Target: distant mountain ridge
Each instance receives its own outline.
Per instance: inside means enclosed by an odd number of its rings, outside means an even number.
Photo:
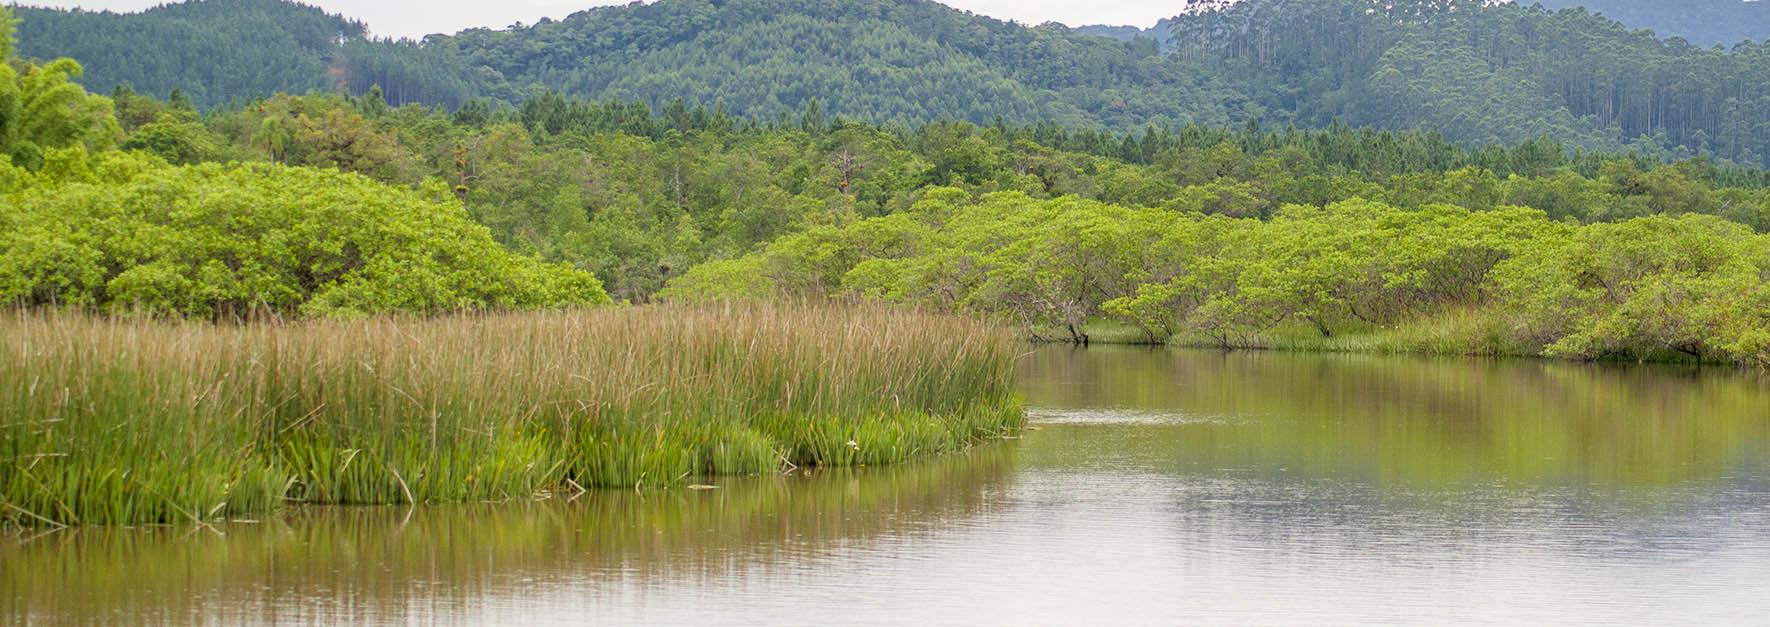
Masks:
[[[1184,13],[1147,30],[1027,26],[970,14],[927,0],[672,0],[589,9],[562,19],[504,30],[476,29],[409,42],[367,40],[360,24],[304,5],[274,0],[202,0],[129,15],[22,9],[21,51],[29,57],[71,56],[92,66],[85,84],[102,91],[122,83],[161,97],[178,87],[206,107],[279,92],[382,87],[390,102],[454,105],[479,97],[517,103],[543,91],[662,104],[678,98],[757,120],[800,114],[816,100],[821,111],[886,124],[910,124],[943,119],[1055,124],[1126,131],[1187,124],[1322,127],[1334,122],[1396,129],[1432,128],[1464,143],[1511,142],[1548,135],[1576,148],[1615,149],[1630,146],[1673,155],[1707,154],[1752,164],[1770,159],[1770,45],[1754,44],[1723,52],[1649,35],[1581,10],[1559,11],[1473,0],[1210,0],[1186,4]]]
[[[1680,37],[1702,46],[1721,45],[1728,46],[1745,41],[1763,42],[1770,39],[1770,3],[1763,0],[1534,0],[1549,8],[1558,9],[1582,7],[1631,27],[1651,29],[1663,37]]]
[[[1770,1],[1762,0],[1532,0],[1526,1],[1510,0],[1526,6],[1539,4],[1552,10],[1582,8],[1633,28],[1649,29],[1662,37],[1679,37],[1699,45],[1730,45],[1744,41],[1762,42],[1770,38]],[[1103,25],[1078,26],[1080,32],[1127,41],[1140,37],[1150,38],[1166,46],[1171,38],[1172,19],[1165,19],[1150,27]],[[1224,8],[1236,0],[1193,2],[1185,11],[1191,13]]]
[[[1172,27],[1174,20],[1170,18],[1161,20],[1154,26],[1147,28],[1140,28],[1132,26],[1111,26],[1093,25],[1078,27],[1077,32],[1090,35],[1099,36],[1122,41],[1130,41],[1140,38],[1150,39],[1165,50],[1172,37]]]

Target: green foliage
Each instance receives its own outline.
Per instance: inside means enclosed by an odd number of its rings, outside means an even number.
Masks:
[[[1685,0],[1678,2],[1662,2],[1654,0],[1537,0],[1544,6],[1555,9],[1570,9],[1579,8],[1617,21],[1632,28],[1651,29],[1664,38],[1679,37],[1702,46],[1729,46],[1743,41],[1760,42],[1770,39],[1770,7],[1757,0]]]
[[[1642,359],[1681,353],[1698,360],[1723,360],[1767,364],[1770,310],[1763,307],[1770,297],[1770,265],[1765,265],[1765,239],[1736,224],[1705,216],[1644,218],[1616,224],[1594,225],[1566,236],[1545,238],[1496,272],[1498,287],[1515,314],[1517,327],[1547,347],[1547,354],[1590,359],[1620,357]]]
[[[131,132],[119,148],[151,153],[176,165],[188,165],[216,159],[220,152],[214,137],[199,123],[164,120],[145,124]]]
[[[1073,197],[1041,201],[1017,192],[995,193],[974,201],[960,191],[935,191],[908,213],[783,238],[757,254],[693,269],[663,292],[669,298],[756,293],[801,296],[831,293],[999,315],[1031,329],[1056,329],[1070,341],[1089,342],[1090,321],[1105,316],[1137,326],[1149,337],[1233,347],[1273,345],[1276,333],[1286,347],[1320,350],[1401,350],[1460,353],[1521,353],[1587,359],[1686,359],[1764,365],[1770,325],[1766,237],[1713,216],[1654,216],[1583,226],[1551,221],[1540,211],[1512,206],[1479,211],[1444,204],[1408,209],[1357,198],[1320,207],[1290,204],[1268,220],[1117,206]],[[1321,339],[1310,342],[1291,333],[1304,328]]]
[[[608,301],[596,280],[589,275],[510,254],[497,245],[485,228],[473,223],[449,193],[431,186],[419,191],[388,187],[355,175],[271,165],[169,167],[151,157],[107,152],[88,163],[76,158],[55,171],[20,176],[25,184],[0,196],[0,301],[26,305],[62,305],[208,317],[242,317],[258,312],[323,315],[546,307]]]
[[[365,38],[364,25],[301,4],[276,0],[198,0],[160,5],[138,13],[126,13],[20,8],[19,54],[29,58],[72,57],[93,69],[84,79],[89,87],[106,91],[124,84],[141,93],[164,98],[181,89],[198,106],[211,107],[267,96],[280,91],[299,93],[333,88],[337,80],[330,75],[340,42]]]
[[[413,106],[391,108],[375,97],[282,96],[200,116],[121,92],[130,112],[135,131],[124,144],[177,162],[245,160],[341,169],[404,187],[429,179],[445,180],[475,218],[509,249],[596,273],[616,300],[643,303],[690,268],[714,262],[704,275],[768,246],[824,246],[795,236],[814,231],[835,232],[864,218],[902,214],[920,202],[1013,190],[1034,198],[1073,196],[1127,206],[1160,207],[1174,212],[1271,219],[1287,204],[1325,205],[1358,197],[1412,209],[1441,203],[1485,212],[1504,205],[1538,206],[1555,218],[1593,222],[1664,213],[1708,213],[1770,229],[1765,172],[1698,159],[1673,164],[1574,151],[1548,140],[1464,150],[1432,132],[1387,133],[1339,126],[1317,132],[1196,127],[1122,135],[1048,125],[983,127],[949,122],[910,128],[882,128],[845,119],[818,121],[815,112],[777,124],[741,123],[723,112],[673,102],[658,111],[632,102],[593,103],[551,94],[536,95],[519,108],[483,106],[466,116]],[[773,287],[718,281],[677,281],[679,298],[701,285],[705,296],[766,296]],[[911,244],[930,235],[886,230],[866,234],[881,247]],[[890,281],[930,269],[872,263],[862,271]],[[818,274],[812,293],[833,293],[844,284],[843,271]],[[770,274],[794,275],[793,268],[769,268]],[[938,232],[941,222],[914,227]]]
[[[1337,120],[1392,129],[1435,128],[1454,141],[1516,143],[1544,136],[1584,149],[1637,149],[1680,157],[1703,155],[1758,165],[1770,163],[1770,55],[1760,31],[1766,9],[1761,2],[1600,0],[1597,10],[1639,27],[1670,21],[1707,24],[1711,37],[1672,28],[1705,45],[1754,40],[1729,49],[1707,48],[1630,29],[1583,9],[1552,11],[1533,4],[1476,0],[1258,0],[1200,3],[1135,40],[1117,41],[1054,25],[1031,27],[968,14],[929,1],[676,0],[589,9],[559,21],[428,36],[421,42],[371,40],[359,25],[303,5],[272,0],[208,0],[164,6],[133,15],[26,9],[21,49],[29,56],[71,56],[103,70],[87,82],[104,90],[122,83],[161,97],[182,86],[205,109],[282,92],[341,90],[363,95],[378,87],[390,104],[420,103],[458,107],[482,97],[523,104],[539,88],[595,99],[640,100],[658,108],[678,99],[764,122],[790,118],[807,133],[842,115],[888,126],[941,121],[1036,123],[1124,131],[1248,123],[1325,129]]]
[[[1017,65],[1015,81],[1061,92],[1067,81],[1106,86],[1113,72],[1176,62],[1229,72],[1255,92],[1284,84],[1271,63],[1311,66],[1341,37],[1260,39],[1259,32],[1309,32],[1319,20],[1363,37],[1339,71],[1310,75],[1307,93],[1373,71],[1357,91],[1412,110],[1360,112],[1380,126],[1415,126],[1422,106],[1451,133],[1352,129],[1315,110],[1324,131],[1153,125],[1129,134],[1055,124],[1067,115],[1040,111],[1033,126],[956,122],[879,126],[828,113],[856,100],[810,92],[766,125],[683,99],[592,102],[523,85],[520,107],[478,99],[454,112],[404,104],[403,86],[368,85],[366,96],[279,96],[200,114],[177,91],[165,104],[118,89],[126,148],[190,166],[56,147],[25,166],[0,169],[10,189],[7,297],[17,302],[136,308],[198,316],[237,317],[257,310],[325,314],[548,306],[605,299],[589,271],[620,301],[860,297],[996,315],[1082,343],[1103,317],[1135,325],[1143,336],[1237,346],[1314,333],[1323,344],[1411,328],[1423,344],[1574,356],[1660,358],[1668,350],[1707,360],[1753,361],[1759,327],[1744,269],[1722,273],[1737,301],[1715,306],[1712,272],[1654,294],[1679,321],[1650,334],[1635,327],[1648,314],[1629,294],[1536,306],[1505,281],[1528,254],[1532,269],[1568,261],[1557,239],[1692,214],[1735,221],[1740,238],[1770,228],[1770,173],[1701,157],[1666,163],[1655,146],[1624,156],[1581,149],[1608,143],[1604,122],[1521,85],[1542,79],[1541,41],[1523,42],[1524,62],[1491,67],[1492,45],[1529,28],[1550,28],[1551,38],[1597,27],[1591,16],[1451,1],[1372,7],[1362,0],[1256,0],[1209,10],[1166,24],[1192,43],[1116,65],[1111,46],[1081,47],[1067,30],[981,22],[923,2],[809,6],[797,0],[747,0],[713,5],[684,2],[602,9],[555,24],[427,40],[425,54],[464,54],[515,81],[521,66],[586,47],[615,74],[705,35],[710,18],[732,19],[721,46],[789,33],[839,57],[851,23],[922,25],[914,34],[981,58],[1005,51],[1092,55],[1090,63],[1031,75]],[[559,46],[518,60],[498,51],[533,36]],[[549,71],[562,80],[583,69],[559,58]],[[1508,333],[1492,333],[1499,312],[1521,318]],[[1461,147],[1451,137],[1518,143]],[[1636,322],[1579,326],[1616,313]],[[1359,109],[1353,97],[1318,102]],[[1470,102],[1504,114],[1470,115]],[[643,31],[643,45],[614,46]],[[212,164],[267,160],[278,166]],[[842,37],[817,43],[827,27]]]
[[[8,158],[12,164],[34,169],[43,165],[46,151],[72,147],[95,150],[113,147],[121,131],[112,114],[111,100],[91,95],[73,81],[83,73],[82,65],[71,59],[58,59],[45,64],[17,63],[12,56],[14,20],[11,9],[0,7],[0,157]]]

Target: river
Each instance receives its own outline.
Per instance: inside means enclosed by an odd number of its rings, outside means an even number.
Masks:
[[[1770,378],[1754,373],[1672,367],[1105,348],[1045,348],[1027,354],[1021,376],[1035,426],[1020,439],[910,466],[719,481],[719,489],[591,493],[573,501],[416,508],[314,508],[208,528],[80,529],[0,539],[0,622],[145,623],[877,624],[1218,624],[1233,625],[1345,623],[1770,624]]]

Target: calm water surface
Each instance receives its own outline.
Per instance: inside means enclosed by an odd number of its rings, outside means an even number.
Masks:
[[[911,467],[724,482],[719,490],[593,493],[574,502],[416,509],[315,509],[206,529],[84,530],[0,540],[0,622],[129,623],[913,624],[1181,624],[1418,623],[1770,624],[1770,381],[1762,376],[1688,369],[1367,357],[1057,348],[1028,354],[1022,379],[1038,430],[1021,440]]]

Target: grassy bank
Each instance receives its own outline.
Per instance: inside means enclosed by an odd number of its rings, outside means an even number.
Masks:
[[[1183,333],[1167,339],[1167,344],[1195,348],[1221,348],[1271,350],[1301,352],[1326,352],[1452,356],[1480,356],[1545,357],[1543,345],[1527,346],[1513,339],[1499,317],[1488,311],[1474,310],[1456,310],[1433,316],[1419,318],[1391,326],[1364,324],[1349,324],[1330,335],[1323,335],[1317,327],[1301,322],[1278,325],[1266,331],[1225,338]]]
[[[1165,344],[1168,338],[1158,336],[1132,325],[1105,318],[1094,318],[1077,327],[1077,335],[1072,335],[1067,328],[1047,326],[1034,326],[1023,334],[1032,342],[1038,344],[1071,344],[1085,341],[1088,344],[1127,345],[1140,345],[1153,346]]]
[[[66,315],[13,314],[0,321],[0,404],[9,409],[0,428],[0,516],[19,524],[185,523],[276,508],[288,501],[333,504],[384,504],[522,499],[598,487],[669,486],[706,476],[769,473],[788,465],[837,466],[886,464],[959,449],[1017,427],[1023,417],[1014,391],[1011,337],[981,322],[883,309],[745,306],[693,308],[649,308],[419,320],[317,321],[286,325],[215,326],[203,324],[118,321]]]
[[[1670,363],[1699,363],[1733,367],[1741,364],[1712,354],[1693,354],[1671,349],[1621,351],[1610,355],[1588,356],[1558,354],[1543,345],[1522,342],[1495,312],[1478,310],[1457,310],[1387,326],[1365,324],[1347,325],[1330,335],[1324,335],[1314,326],[1304,323],[1281,324],[1265,331],[1235,335],[1227,338],[1187,332],[1165,337],[1140,336],[1135,329],[1114,322],[1090,323],[1086,329],[1094,343],[1114,345],[1162,345],[1189,348],[1325,353],[1354,353],[1388,355],[1423,355],[1453,357],[1507,357],[1579,361]]]
[[[1367,324],[1346,326],[1329,336],[1324,336],[1317,327],[1301,322],[1277,325],[1265,331],[1241,333],[1223,337],[1185,331],[1171,335],[1153,334],[1135,326],[1105,318],[1092,319],[1078,328],[1092,343],[1110,345],[1162,345],[1196,348],[1271,350],[1305,352],[1331,352],[1457,356],[1542,356],[1543,346],[1527,347],[1510,340],[1494,315],[1478,311],[1455,311],[1388,327]],[[1066,330],[1052,328],[1034,328],[1028,334],[1035,342],[1071,342]]]

